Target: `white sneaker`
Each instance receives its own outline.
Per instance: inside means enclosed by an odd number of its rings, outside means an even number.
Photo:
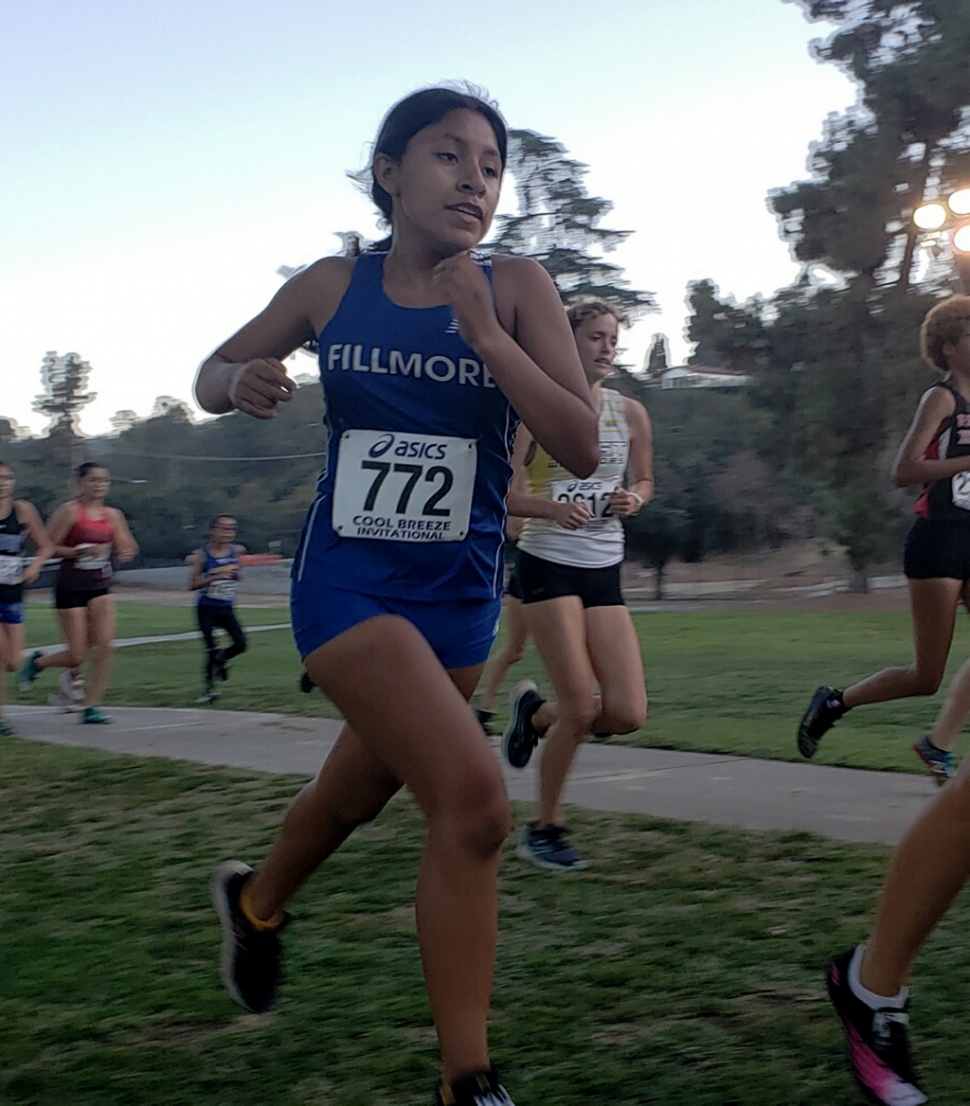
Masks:
[[[48,703],[56,707],[63,713],[73,713],[83,710],[84,694],[84,682],[82,678],[73,676],[71,670],[65,670],[58,679],[55,691],[48,697]]]

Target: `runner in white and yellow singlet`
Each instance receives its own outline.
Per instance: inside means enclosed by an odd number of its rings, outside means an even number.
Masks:
[[[529,493],[522,494],[514,481],[508,497],[509,513],[526,517],[519,543],[517,570],[527,628],[533,637],[556,694],[556,702],[546,702],[531,681],[524,681],[513,691],[510,723],[503,739],[503,752],[511,765],[524,768],[541,736],[547,736],[540,770],[540,817],[529,825],[517,852],[542,867],[559,871],[584,868],[587,862],[569,843],[561,818],[560,799],[577,749],[589,734],[629,733],[639,728],[646,716],[647,702],[639,643],[620,589],[620,570],[624,555],[624,534],[621,519],[636,513],[653,494],[651,424],[641,403],[601,387],[614,362],[620,317],[609,305],[596,301],[570,307],[568,315],[599,420],[600,463],[590,476],[580,480],[533,443],[524,426],[517,437],[513,463],[516,474],[528,466]]]

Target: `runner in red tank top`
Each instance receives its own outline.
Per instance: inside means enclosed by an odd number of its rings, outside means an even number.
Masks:
[[[47,654],[35,650],[21,669],[19,680],[21,690],[29,690],[44,669],[54,667],[67,669],[58,688],[68,700],[77,684],[79,670],[90,652],[93,656],[80,721],[94,725],[112,720],[98,708],[107,685],[115,621],[114,601],[110,594],[113,557],[123,564],[135,556],[139,550],[122,512],[103,503],[110,487],[108,468],[88,461],[77,469],[79,497],[59,506],[49,521],[49,533],[61,562],[55,587],[55,605],[68,648]]]

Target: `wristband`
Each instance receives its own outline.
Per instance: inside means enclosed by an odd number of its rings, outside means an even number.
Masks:
[[[645,500],[637,493],[629,490],[628,494],[634,498],[637,502],[636,510],[638,511],[644,506]]]

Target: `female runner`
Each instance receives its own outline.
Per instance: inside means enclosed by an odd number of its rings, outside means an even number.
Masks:
[[[915,507],[917,517],[906,538],[903,561],[909,589],[915,652],[914,661],[908,665],[884,669],[840,691],[826,685],[817,688],[797,727],[797,745],[804,758],[814,757],[823,736],[853,707],[935,693],[942,682],[953,636],[957,609],[970,581],[970,296],[953,296],[931,308],[920,327],[921,350],[924,361],[943,376],[925,392],[894,460],[892,474],[897,486],[924,485]],[[950,749],[937,747],[931,739],[921,738],[914,749],[942,783],[954,772]],[[955,737],[952,719],[942,727]],[[959,702],[950,715],[959,715]]]
[[[113,720],[99,708],[108,682],[115,622],[114,600],[110,593],[113,559],[124,564],[138,554],[138,546],[121,511],[104,503],[111,485],[109,471],[105,466],[89,460],[76,469],[78,496],[57,508],[50,520],[48,527],[55,554],[61,560],[55,585],[54,600],[67,648],[51,653],[33,652],[23,666],[19,678],[21,690],[29,690],[44,669],[59,667],[77,673],[90,653],[93,658],[85,688],[84,707],[79,720],[85,724],[104,724]]]
[[[516,441],[516,472],[528,465],[532,494],[522,495],[514,484],[509,496],[509,513],[527,517],[519,540],[518,571],[526,622],[556,693],[556,703],[545,702],[531,681],[524,681],[513,691],[510,721],[502,743],[508,763],[523,768],[541,736],[546,735],[540,773],[539,818],[528,826],[518,854],[549,870],[582,870],[587,862],[570,844],[562,822],[561,797],[577,749],[587,736],[627,733],[638,729],[646,717],[647,700],[638,638],[620,590],[620,569],[624,554],[624,533],[620,519],[635,514],[653,494],[652,429],[646,410],[639,402],[602,387],[616,357],[619,317],[609,305],[595,301],[574,305],[567,314],[599,419],[600,464],[589,479],[581,481],[534,446],[524,426]]]
[[[450,88],[431,88],[411,95],[392,108],[380,129],[371,164],[371,195],[392,229],[388,242],[356,258],[326,257],[292,278],[264,310],[202,363],[195,390],[203,408],[271,418],[294,391],[281,359],[316,337],[325,396],[328,456],[294,561],[291,606],[295,638],[310,679],[341,708],[347,724],[320,774],[293,800],[278,840],[257,871],[233,861],[218,871],[213,894],[224,926],[223,977],[232,995],[251,1011],[271,1006],[280,974],[279,933],[291,895],[357,826],[374,818],[402,785],[410,789],[424,813],[428,835],[416,893],[418,936],[430,1004],[441,1048],[443,1076],[435,1102],[449,1106],[510,1106],[489,1059],[487,1028],[497,932],[497,866],[511,816],[501,773],[468,703],[495,635],[501,601],[503,529],[516,411],[549,452],[582,476],[597,464],[596,419],[555,288],[540,266],[523,258],[472,256],[494,216],[506,158],[506,125],[490,103]]]

